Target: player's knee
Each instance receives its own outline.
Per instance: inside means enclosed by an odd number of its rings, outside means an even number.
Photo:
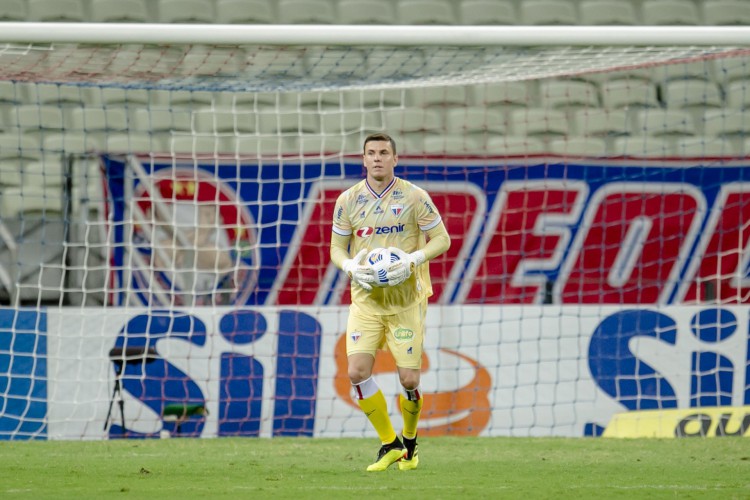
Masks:
[[[416,389],[419,385],[420,381],[420,373],[418,370],[414,370],[399,374],[401,384],[404,389],[408,390],[412,390]]]
[[[352,384],[358,384],[366,380],[371,376],[371,372],[366,367],[354,365],[354,366],[350,365],[348,368],[348,375],[350,380]]]

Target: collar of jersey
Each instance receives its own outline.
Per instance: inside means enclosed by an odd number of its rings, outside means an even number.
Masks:
[[[383,198],[392,188],[396,184],[397,177],[394,177],[387,187],[379,194],[375,192],[369,184],[366,178],[365,183],[367,188],[372,195],[376,198]]]

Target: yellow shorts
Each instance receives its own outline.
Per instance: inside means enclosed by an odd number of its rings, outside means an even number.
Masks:
[[[397,367],[419,369],[421,365],[424,338],[427,303],[426,299],[415,306],[393,315],[367,315],[354,305],[350,306],[350,312],[347,324],[347,336],[346,340],[347,356],[357,353],[369,353],[375,356],[377,350],[386,346],[391,351]]]

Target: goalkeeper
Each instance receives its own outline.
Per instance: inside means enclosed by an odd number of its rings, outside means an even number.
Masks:
[[[365,140],[363,158],[366,178],[341,194],[337,199],[333,219],[331,249],[331,259],[335,265],[346,272],[352,282],[351,293],[352,300],[347,325],[346,339],[349,376],[357,401],[376,431],[382,444],[375,462],[367,467],[367,471],[383,471],[397,461],[401,470],[415,469],[418,465],[417,428],[423,402],[420,374],[424,338],[427,301],[432,294],[428,262],[446,251],[450,245],[450,239],[439,213],[427,192],[394,174],[398,159],[394,140],[385,133],[369,135]],[[386,399],[372,375],[377,350],[386,346],[394,358],[403,391],[399,398],[403,421],[402,440],[397,436],[389,416]],[[372,267],[362,264],[363,257],[374,248],[388,248],[400,258],[387,268],[388,286],[378,288]]]

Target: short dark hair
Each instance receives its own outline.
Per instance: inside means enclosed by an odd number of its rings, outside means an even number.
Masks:
[[[394,156],[397,154],[397,149],[395,141],[392,137],[385,133],[380,132],[378,133],[371,134],[365,138],[363,145],[363,152],[367,151],[366,150],[366,146],[368,142],[377,141],[385,141],[389,142],[392,148]]]

